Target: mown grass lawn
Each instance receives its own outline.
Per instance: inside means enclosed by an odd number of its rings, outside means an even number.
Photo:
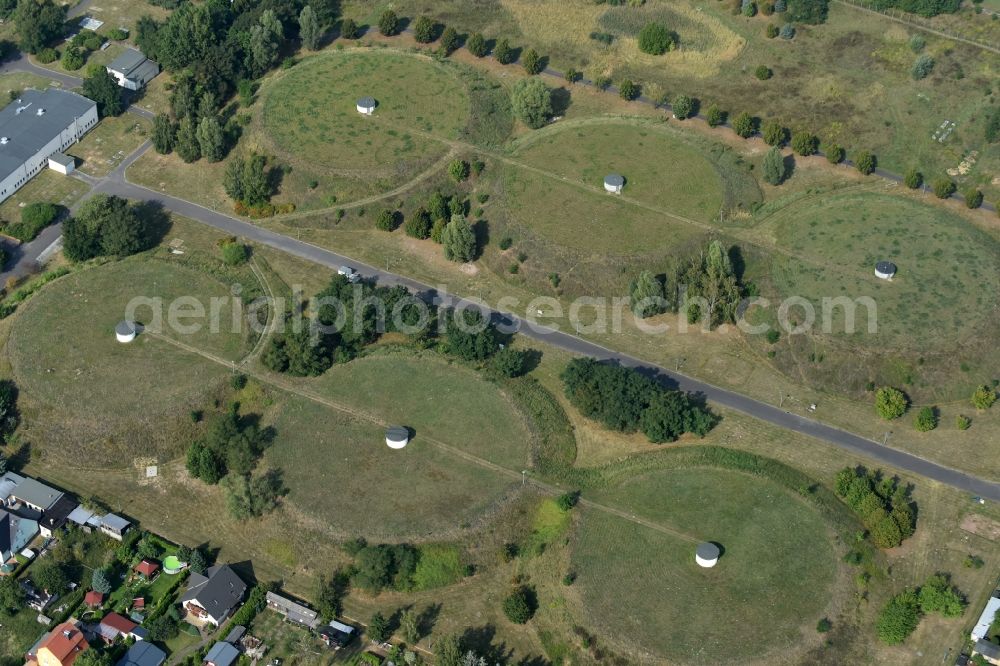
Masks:
[[[248,348],[249,338],[244,321],[235,333],[230,325],[232,318],[232,299],[229,285],[200,271],[145,256],[136,257],[75,272],[51,284],[20,307],[7,349],[17,384],[32,406],[56,410],[61,417],[40,419],[34,424],[46,430],[47,436],[61,440],[73,431],[72,440],[93,454],[91,465],[99,461],[118,465],[131,462],[131,455],[122,457],[133,437],[145,443],[140,447],[145,455],[155,455],[164,432],[151,427],[165,419],[187,418],[187,410],[205,407],[199,402],[229,373],[227,369],[145,332],[127,346],[116,341],[113,329],[125,316],[127,304],[135,297],[162,299],[162,335],[230,360],[238,360]],[[170,325],[170,303],[201,303],[205,311],[200,330],[189,333]],[[215,333],[207,323],[213,297],[219,300],[220,325]],[[135,311],[137,321],[152,328],[155,323],[150,306]],[[175,320],[182,325],[197,323],[196,318]],[[163,441],[161,445],[176,449],[177,442]],[[92,440],[93,450],[83,443]],[[97,444],[103,436],[111,439]]]
[[[717,567],[703,570],[694,563],[695,545],[601,512],[585,509],[573,547],[573,563],[587,615],[608,639],[678,662],[701,660],[734,662],[754,658],[785,646],[795,646],[823,615],[837,567],[827,527],[820,515],[774,483],[735,472],[709,469],[677,469],[636,476],[613,489],[593,492],[588,496],[724,547]]]
[[[130,113],[126,113],[116,117],[106,117],[78,143],[70,147],[66,152],[80,159],[78,167],[81,171],[95,177],[103,177],[115,168],[130,154],[135,150],[149,137],[152,124],[149,120]]]
[[[588,186],[602,188],[604,176],[611,173],[622,174],[627,181],[622,196],[701,222],[709,222],[718,216],[723,201],[722,184],[719,174],[704,154],[663,128],[625,124],[598,123],[563,127],[553,126],[551,131],[530,135],[516,152],[518,159]]]

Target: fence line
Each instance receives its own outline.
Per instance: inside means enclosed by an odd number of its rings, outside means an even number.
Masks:
[[[871,13],[880,15],[890,20],[910,26],[947,39],[960,42],[995,53],[1000,55],[1000,49],[988,43],[969,38],[954,35],[922,24],[917,22],[914,15],[890,8],[884,10],[876,8],[873,4],[864,2],[864,0],[833,0],[840,4]]]

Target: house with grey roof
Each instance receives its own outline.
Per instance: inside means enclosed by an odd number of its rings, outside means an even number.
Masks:
[[[229,565],[217,565],[207,569],[205,575],[192,572],[188,582],[188,588],[181,600],[181,604],[194,619],[211,623],[216,626],[221,625],[240,604],[247,589],[246,585]]]
[[[0,510],[0,564],[5,563],[26,547],[39,532],[38,522],[15,514],[5,510]]]
[[[130,528],[131,524],[128,520],[114,514],[109,513],[100,519],[100,530],[105,534],[117,540],[121,541],[125,532]]]
[[[166,660],[166,654],[159,648],[146,640],[134,643],[120,660],[116,664],[116,666],[161,666]]]
[[[149,59],[142,53],[133,49],[127,49],[106,67],[107,72],[114,77],[119,86],[134,91],[139,90],[159,74],[160,68],[157,63]]]
[[[310,629],[316,629],[319,625],[318,613],[305,606],[285,597],[272,592],[267,592],[266,597],[267,607],[281,614],[289,621],[306,627]]]
[[[24,477],[22,481],[16,485],[11,494],[15,501],[19,502],[36,511],[44,513],[50,509],[63,497],[63,493],[30,477]]]
[[[7,472],[0,477],[0,506],[7,506],[15,501],[12,497],[13,490],[17,485],[25,480],[25,477],[13,472]]]
[[[239,650],[230,643],[219,641],[211,648],[204,658],[203,663],[207,666],[230,666],[238,660],[239,656]]]
[[[973,655],[980,655],[988,662],[995,665],[1000,664],[1000,645],[981,638],[980,640],[975,643],[973,650]]]
[[[49,164],[49,157],[66,149],[81,139],[83,135],[98,123],[97,103],[78,94],[53,88],[42,90],[28,89],[0,111],[0,202],[4,201]]]

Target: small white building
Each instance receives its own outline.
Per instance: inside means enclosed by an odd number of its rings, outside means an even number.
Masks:
[[[618,174],[609,174],[604,179],[604,188],[607,192],[618,194],[622,192],[625,182],[624,177]]]
[[[897,267],[894,263],[887,261],[880,261],[876,263],[875,274],[878,278],[886,280],[891,280],[897,271]]]
[[[48,158],[48,167],[53,170],[64,175],[67,175],[75,170],[75,158],[66,154],[61,152],[56,152]]]
[[[159,65],[137,50],[127,49],[106,67],[107,72],[113,76],[120,87],[134,91],[140,90],[150,81],[157,76],[160,70]]]
[[[130,321],[122,321],[117,324],[115,330],[116,340],[120,343],[129,343],[135,339],[137,335],[137,327],[135,323]]]
[[[409,438],[409,432],[407,428],[400,426],[390,426],[386,432],[386,443],[389,448],[398,450],[403,448],[408,444]]]
[[[374,113],[377,103],[373,97],[367,96],[358,100],[356,104],[356,108],[358,112],[364,115],[371,115]]]
[[[717,564],[720,554],[720,549],[716,544],[709,542],[704,542],[697,547],[696,552],[696,563],[703,568],[709,568],[713,567]]]
[[[80,140],[98,121],[97,104],[91,100],[72,92],[49,88],[44,90],[28,89],[0,111],[0,202],[4,201],[40,171],[51,164],[49,158]]]

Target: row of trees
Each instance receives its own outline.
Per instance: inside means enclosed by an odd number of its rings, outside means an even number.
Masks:
[[[894,548],[915,533],[916,516],[911,496],[911,487],[902,485],[897,478],[884,477],[879,470],[869,471],[862,468],[844,468],[835,477],[834,492],[855,511],[869,531],[873,543],[880,548]]]
[[[639,429],[654,443],[674,441],[684,433],[691,433],[701,437],[713,428],[717,420],[699,400],[689,394],[665,388],[654,380],[632,369],[603,363],[591,358],[579,358],[570,362],[561,374],[566,397],[583,415],[598,421],[607,428],[623,432],[634,432]]]
[[[713,240],[702,252],[674,264],[666,275],[655,275],[650,271],[644,271],[630,284],[629,293],[633,313],[641,319],[667,312],[678,312],[682,307],[689,323],[704,322],[709,328],[725,322],[735,321],[738,307],[745,291],[736,274],[729,251],[719,240]]]

